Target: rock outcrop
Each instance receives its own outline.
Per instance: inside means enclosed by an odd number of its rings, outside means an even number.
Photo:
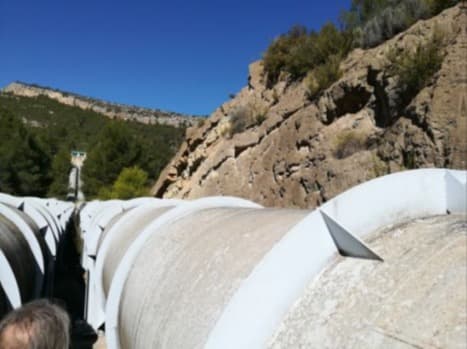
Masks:
[[[45,87],[19,82],[13,82],[7,86],[1,92],[8,93],[19,96],[32,97],[45,96],[66,105],[75,106],[85,110],[91,110],[104,115],[112,119],[116,119],[133,121],[145,124],[164,124],[177,127],[194,125],[197,119],[193,116],[178,113],[127,105],[108,102],[71,93]]]
[[[428,20],[419,21],[406,31],[377,47],[367,50],[355,49],[341,65],[342,77],[329,88],[312,100],[308,99],[305,82],[291,83],[281,81],[271,88],[267,88],[261,60],[251,64],[248,84],[235,97],[218,108],[203,124],[188,129],[185,141],[171,163],[162,173],[152,191],[154,195],[162,197],[195,198],[210,195],[234,195],[250,199],[267,206],[314,207],[352,186],[378,176],[409,168],[432,167],[466,168],[467,154],[467,27],[467,9],[457,5]],[[436,29],[444,32],[443,61],[441,68],[431,79],[430,83],[408,103],[403,103],[402,91],[395,76],[391,76],[388,52],[414,49],[418,43],[426,42]],[[244,120],[240,129],[236,120],[240,117]]]

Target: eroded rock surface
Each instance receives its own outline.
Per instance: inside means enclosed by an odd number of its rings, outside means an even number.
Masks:
[[[154,195],[162,197],[195,198],[211,195],[233,195],[247,198],[267,206],[314,207],[354,185],[384,174],[411,168],[432,167],[467,168],[466,122],[467,118],[467,9],[458,5],[429,20],[421,21],[381,45],[369,50],[356,49],[341,65],[342,78],[311,101],[308,97],[305,84],[280,81],[271,88],[267,88],[261,60],[251,64],[248,85],[233,98],[217,109],[203,124],[188,129],[186,140],[173,160],[163,172],[152,191]],[[418,43],[426,42],[435,30],[443,30],[445,45],[441,48],[444,57],[441,69],[433,76],[429,84],[407,104],[402,102],[401,90],[396,77],[390,75],[390,63],[387,57],[389,50],[414,49]],[[233,132],[235,116],[249,110],[248,120],[239,132]]]

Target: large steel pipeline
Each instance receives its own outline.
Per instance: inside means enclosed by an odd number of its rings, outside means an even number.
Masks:
[[[416,345],[454,346],[467,341],[465,332],[457,330],[466,316],[465,248],[466,212],[466,172],[440,169],[425,169],[398,173],[378,178],[355,187],[331,200],[316,210],[281,209],[265,208],[246,200],[226,197],[215,197],[186,201],[152,199],[86,203],[79,211],[83,250],[82,263],[88,274],[87,319],[95,329],[104,325],[108,348],[265,348],[317,347],[321,343],[326,347],[390,347],[401,328],[383,328],[375,310],[382,307],[387,318],[399,319],[401,306],[410,309],[411,319],[417,322],[427,308],[434,307],[426,328],[417,328],[401,337]],[[411,263],[425,257],[436,244],[436,249],[447,251],[453,246],[459,246],[451,259],[440,253],[430,257],[430,268],[416,269],[410,278],[433,276],[424,285],[414,289],[399,284],[411,269]],[[427,217],[440,217],[437,228],[430,230]],[[426,301],[426,291],[435,287],[436,293]],[[432,334],[442,330],[447,333],[441,340]],[[378,294],[387,294],[391,302],[373,296]],[[450,279],[441,285],[435,281],[448,275]],[[453,308],[462,309],[459,316],[450,313]],[[401,233],[405,246],[398,243]],[[458,296],[445,299],[450,292]],[[343,321],[334,321],[332,313]],[[353,319],[348,327],[345,318]],[[367,305],[364,297],[372,300]],[[436,242],[425,243],[426,238]]]
[[[35,276],[38,274],[39,270],[30,248],[22,233],[16,225],[6,217],[0,214],[0,244],[5,255],[15,275],[17,280],[22,301],[25,302],[29,301],[35,297],[33,296],[38,296],[38,291],[43,287],[35,281]]]
[[[219,317],[221,311],[239,288],[241,281],[246,279],[265,256],[293,227],[306,217],[309,211],[232,207],[220,207],[202,210],[193,215],[189,215],[161,228],[148,239],[134,261],[134,265],[145,267],[132,269],[128,276],[121,294],[120,311],[119,339],[122,348],[165,347],[201,347]],[[182,337],[178,335],[181,321],[189,328]],[[150,313],[144,309],[154,309]],[[154,318],[155,313],[160,315]]]
[[[211,197],[189,201],[143,198],[126,201],[92,201],[75,206],[66,202],[0,195],[0,315],[32,298],[48,296],[60,254],[65,227],[73,217],[80,234],[82,249],[81,262],[86,274],[86,320],[96,329],[104,327],[108,348],[223,348],[359,347],[363,348],[390,347],[402,342],[417,346],[462,347],[467,340],[465,330],[467,284],[466,172],[440,169],[423,169],[392,174],[356,186],[314,210],[264,208],[247,200],[229,197]]]
[[[52,199],[46,200],[35,198],[20,198],[0,193],[0,318],[11,309],[16,308],[29,301],[38,298],[51,296],[53,292],[54,272],[55,268],[57,247],[60,243],[66,225],[72,216],[74,208],[73,204]]]

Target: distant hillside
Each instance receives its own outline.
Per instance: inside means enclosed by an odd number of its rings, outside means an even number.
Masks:
[[[108,102],[101,100],[92,98],[69,92],[61,91],[60,90],[22,82],[13,82],[1,90],[5,93],[10,93],[17,96],[30,97],[45,96],[69,106],[74,106],[84,110],[91,110],[95,112],[106,116],[112,119],[134,121],[145,124],[160,124],[169,125],[177,127],[185,127],[193,125],[196,121],[195,116],[166,111],[155,109],[151,109]]]
[[[124,168],[137,166],[146,172],[149,178],[157,178],[161,170],[169,161],[182,141],[185,129],[165,124],[146,125],[141,123],[119,120],[112,120],[100,113],[75,106],[66,105],[46,96],[28,97],[17,96],[10,93],[0,93],[0,192],[6,192],[18,195],[55,196],[64,198],[67,192],[68,174],[70,167],[70,151],[74,149],[86,151],[88,155],[83,171],[85,186],[85,194],[90,198],[99,196],[108,191]]]

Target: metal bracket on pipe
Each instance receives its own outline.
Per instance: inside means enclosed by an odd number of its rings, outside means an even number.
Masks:
[[[321,210],[319,210],[331,236],[336,247],[341,255],[346,257],[350,257],[383,261],[383,259],[373,251],[362,241],[351,233],[336,221],[329,216]]]

